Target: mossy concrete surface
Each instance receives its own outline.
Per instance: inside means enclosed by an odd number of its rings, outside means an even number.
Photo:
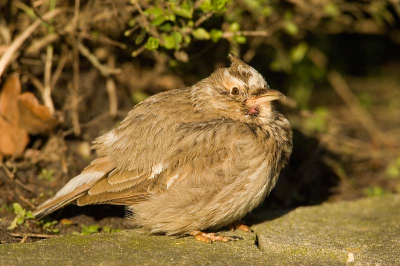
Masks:
[[[234,242],[209,244],[200,242],[191,237],[178,238],[174,237],[148,235],[141,230],[130,230],[117,233],[104,233],[85,236],[69,236],[50,239],[27,244],[18,244],[0,245],[0,265],[166,265],[300,265],[400,265],[400,195],[364,199],[353,202],[344,202],[313,207],[306,207],[287,212],[275,219],[271,219],[271,214],[255,214],[257,223],[252,226],[255,233],[225,232],[221,234],[243,236],[243,240]]]
[[[298,208],[276,219],[255,225],[252,229],[258,234],[258,244],[261,250],[275,258],[280,258],[285,262],[297,262],[303,260],[320,264],[332,264],[347,263],[357,265],[400,265],[400,195],[368,198],[352,202],[342,202],[334,204],[324,204],[319,206]]]

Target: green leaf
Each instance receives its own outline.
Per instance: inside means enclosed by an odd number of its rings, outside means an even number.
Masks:
[[[162,34],[163,42],[163,46],[167,49],[174,49],[176,44],[175,42],[175,38],[172,35]]]
[[[211,0],[206,0],[200,5],[200,9],[205,13],[209,12],[214,11],[214,7],[211,2]]]
[[[226,8],[225,8],[228,1],[229,0],[206,0],[200,5],[200,9],[204,12],[212,12],[210,11],[217,12],[221,12],[226,11]]]
[[[327,131],[328,126],[328,122],[329,112],[326,108],[320,107],[313,112],[313,113],[305,122],[304,124],[305,128],[311,131],[319,132],[322,133]]]
[[[31,211],[27,211],[25,215],[25,218],[28,219],[34,219],[35,217],[32,213]],[[55,222],[57,222],[56,220]]]
[[[140,33],[137,37],[135,41],[135,44],[138,45],[142,43],[146,35],[146,30],[143,28],[142,28]]]
[[[223,34],[223,32],[221,30],[213,29],[210,32],[211,39],[213,42],[217,42],[222,38]]]
[[[292,21],[289,20],[284,23],[284,28],[287,33],[291,35],[295,35],[297,34],[299,30],[297,25]]]
[[[191,37],[189,35],[185,35],[187,36],[184,36],[184,42],[188,44],[190,44],[191,40]]]
[[[159,39],[153,37],[149,37],[147,40],[145,47],[146,49],[151,50],[157,50],[159,46],[160,42]]]
[[[238,43],[239,44],[245,44],[247,40],[248,39],[244,36],[238,35],[236,36],[234,36],[234,41]]]
[[[166,21],[166,17],[163,15],[161,15],[157,17],[152,21],[151,22],[150,24],[153,26],[158,26],[165,22]]]
[[[240,30],[240,24],[236,22],[232,22],[234,23],[231,23],[230,27],[230,31],[235,32]]]
[[[168,22],[169,21],[175,22],[176,20],[176,18],[174,14],[168,14],[170,15],[166,15],[165,18]]]
[[[143,13],[146,15],[154,15],[152,16],[157,17],[163,14],[164,12],[164,10],[158,7],[154,7],[146,9]]]
[[[141,91],[134,91],[133,93],[132,91],[131,98],[133,103],[136,104],[148,98],[150,96],[146,93]]]
[[[103,232],[111,232],[111,228],[107,226],[104,226],[102,229]]]
[[[133,27],[137,22],[136,19],[133,18],[128,21],[128,25],[129,27]]]
[[[92,225],[88,226],[82,225],[82,234],[85,235],[91,234],[99,232],[99,226],[97,225]]]
[[[175,42],[177,45],[181,43],[182,43],[183,39],[182,34],[180,32],[176,31],[172,32],[172,34],[173,38],[174,36]]]
[[[157,28],[161,31],[168,32],[170,32],[172,30],[172,26],[171,23],[165,23],[161,25]]]
[[[327,3],[324,7],[324,13],[329,16],[334,17],[340,16],[339,15],[339,10],[336,4],[331,2]]]
[[[292,62],[296,63],[301,61],[304,57],[306,54],[308,50],[308,44],[304,42],[299,43],[297,46],[292,49],[290,55]]]
[[[17,227],[17,223],[18,217],[15,217],[13,221],[11,223],[9,227],[7,227],[8,230],[12,230],[16,228]]]
[[[264,7],[262,12],[265,17],[267,17],[271,15],[273,11],[273,8],[270,6],[266,6]]]
[[[380,196],[384,195],[385,194],[389,194],[389,192],[384,190],[384,189],[378,186],[373,186],[375,187],[370,187],[366,188],[363,190],[363,194],[369,197]]]
[[[194,30],[192,34],[194,38],[198,39],[199,40],[206,40],[210,39],[210,34],[203,28],[196,28],[198,29]]]
[[[185,18],[192,19],[193,12],[193,8],[189,8],[187,5],[183,5],[180,7],[175,6],[173,9],[173,12],[177,15]]]
[[[24,218],[23,216],[18,216],[17,219],[17,224],[19,225],[23,224],[25,219]]]
[[[23,210],[22,206],[18,203],[13,203],[13,209],[15,214],[18,214],[23,211]]]
[[[226,0],[213,0],[212,3],[213,7],[214,5],[214,10],[217,11],[222,11],[225,7],[228,1]]]

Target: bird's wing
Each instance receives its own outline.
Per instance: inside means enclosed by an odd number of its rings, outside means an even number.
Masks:
[[[260,149],[256,145],[254,132],[247,126],[231,120],[220,119],[205,122],[183,123],[175,128],[174,134],[165,150],[151,168],[145,169],[139,167],[135,169],[126,169],[117,167],[105,178],[96,183],[88,192],[77,200],[78,205],[83,205],[101,203],[131,205],[144,200],[153,195],[161,193],[178,183],[188,181],[201,184],[201,179],[208,178],[219,178],[226,182],[230,182],[236,178],[248,168],[250,161],[245,159],[254,156],[253,152]],[[253,163],[261,163],[253,160]]]

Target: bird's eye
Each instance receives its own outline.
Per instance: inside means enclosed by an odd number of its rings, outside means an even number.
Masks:
[[[231,90],[231,94],[236,96],[240,94],[240,90],[236,87],[233,87]]]

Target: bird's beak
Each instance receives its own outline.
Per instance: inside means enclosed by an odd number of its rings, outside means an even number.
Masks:
[[[253,102],[259,104],[265,103],[266,102],[270,102],[275,100],[284,99],[286,98],[284,94],[276,90],[270,89],[268,89],[267,92],[261,95],[248,99],[248,101]]]

